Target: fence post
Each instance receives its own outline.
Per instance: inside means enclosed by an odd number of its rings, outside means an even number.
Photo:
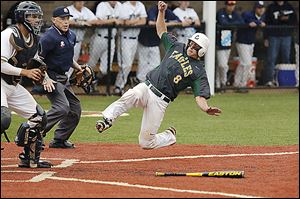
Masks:
[[[110,91],[111,77],[111,72],[110,68],[111,64],[111,48],[112,32],[112,28],[114,27],[108,27],[108,46],[107,63],[107,73],[106,90],[106,94],[110,96],[111,95]]]
[[[210,89],[211,95],[214,95],[215,85],[215,50],[216,20],[216,1],[203,1],[203,17],[205,24],[205,32],[210,41],[210,44],[207,52],[205,56],[205,66],[210,86]]]

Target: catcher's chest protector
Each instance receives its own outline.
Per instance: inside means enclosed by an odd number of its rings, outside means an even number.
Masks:
[[[21,68],[26,68],[28,61],[29,60],[34,57],[38,49],[38,38],[32,34],[30,34],[30,38],[31,36],[29,43],[26,43],[21,33],[17,27],[16,26],[12,26],[13,33],[10,38],[10,42],[16,50],[17,51],[16,55],[15,55],[7,61],[12,65]]]

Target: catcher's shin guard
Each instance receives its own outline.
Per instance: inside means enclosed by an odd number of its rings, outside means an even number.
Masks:
[[[112,126],[112,120],[105,118],[102,120],[98,120],[96,123],[96,129],[97,129],[99,133],[101,133]]]
[[[52,164],[50,162],[42,161],[40,159],[40,154],[43,149],[42,144],[43,144],[42,135],[38,131],[31,129],[29,131],[29,135],[28,144],[24,146],[24,152],[23,152],[19,154],[19,159],[20,161],[18,166],[20,167],[31,168],[51,168]]]

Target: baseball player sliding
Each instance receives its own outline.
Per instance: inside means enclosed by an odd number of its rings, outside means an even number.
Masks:
[[[167,32],[167,28],[164,19],[167,6],[163,1],[158,1],[158,15],[156,25],[157,33],[163,43],[166,53],[160,65],[147,74],[147,80],[130,89],[119,99],[106,108],[103,112],[103,120],[96,121],[96,128],[100,133],[111,127],[113,122],[123,113],[134,107],[142,107],[144,110],[140,134],[139,135],[139,143],[142,148],[147,149],[153,149],[171,145],[176,143],[176,129],[171,127],[161,133],[157,133],[164,116],[165,111],[171,101],[174,101],[179,92],[190,86],[192,87],[196,102],[202,111],[210,115],[218,116],[222,111],[218,108],[208,106],[206,99],[210,98],[210,91],[204,65],[200,58],[204,56],[208,48],[209,42],[208,38],[203,33],[197,33],[192,36],[186,45],[178,42],[176,38]]]

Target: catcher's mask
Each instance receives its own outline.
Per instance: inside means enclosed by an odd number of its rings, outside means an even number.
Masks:
[[[82,88],[86,94],[88,94],[90,93],[93,80],[95,80],[95,74],[93,70],[89,65],[86,64],[81,66],[82,70],[83,68],[83,72],[81,80],[80,79],[79,83],[76,77],[77,72],[78,74],[78,70],[74,70],[69,80],[69,83],[72,85],[77,85],[77,86]]]
[[[43,24],[43,12],[40,6],[36,3],[32,1],[24,1],[19,4],[14,12],[15,14],[15,18],[17,23],[20,23],[24,25],[28,31],[36,35],[39,35],[41,28]]]

